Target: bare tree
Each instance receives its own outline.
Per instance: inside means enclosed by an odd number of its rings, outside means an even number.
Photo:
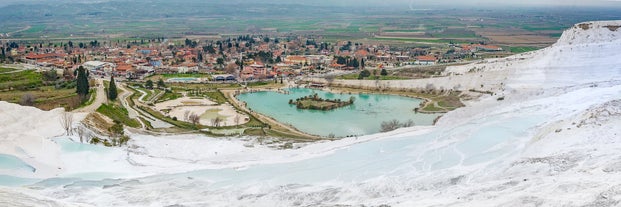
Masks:
[[[184,113],[184,119],[185,121],[189,121],[189,119],[190,111],[187,111],[187,109]]]
[[[240,118],[239,114],[238,114],[234,117],[234,121],[236,125],[239,125],[240,123],[241,116]]]
[[[20,104],[24,106],[33,106],[36,100],[35,96],[29,93],[25,93],[27,94],[23,94],[20,101]]]
[[[189,115],[189,121],[196,126],[197,126],[200,120],[200,116],[194,113],[193,113]]]
[[[430,83],[428,83],[425,88],[429,94],[430,93],[432,92],[436,89],[434,85],[435,84]]]
[[[215,118],[211,120],[212,124],[212,126],[217,127],[221,126],[220,125],[223,120],[221,117],[217,116]]]
[[[335,76],[333,75],[329,75],[325,76],[325,78],[326,82],[327,80],[327,85],[330,86],[331,86],[335,79]]]
[[[409,120],[403,123],[402,122],[402,127],[411,127],[415,125],[414,121],[410,119]]]
[[[84,141],[85,135],[86,135],[86,131],[84,127],[82,126],[78,126],[75,130],[79,138],[81,143],[85,142]]]
[[[240,67],[236,64],[228,64],[225,68],[225,72],[232,75],[236,75],[237,71],[237,69]]]
[[[71,128],[73,121],[73,114],[69,112],[63,112],[63,113],[60,118],[60,123],[63,128],[65,131],[66,135],[72,135],[72,131]]]
[[[385,132],[392,131],[398,129],[401,125],[399,121],[395,119],[388,121],[381,122],[381,132]]]

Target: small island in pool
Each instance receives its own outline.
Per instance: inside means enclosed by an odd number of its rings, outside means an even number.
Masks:
[[[353,96],[349,98],[349,100],[344,101],[340,99],[324,99],[319,97],[317,93],[307,96],[302,97],[295,100],[291,99],[289,100],[289,104],[296,105],[297,109],[302,109],[321,110],[325,111],[333,109],[350,105],[354,103],[355,99]]]

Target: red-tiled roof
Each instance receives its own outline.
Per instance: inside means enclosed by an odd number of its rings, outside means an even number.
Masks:
[[[436,57],[432,56],[418,56],[415,58],[419,61],[436,61],[437,59]]]
[[[116,68],[117,71],[126,71],[133,70],[133,66],[129,64],[118,64]]]

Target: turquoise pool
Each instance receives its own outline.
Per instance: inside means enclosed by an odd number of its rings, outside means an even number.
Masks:
[[[197,78],[187,77],[183,77],[181,78],[170,78],[166,80],[169,82],[195,82],[200,80]]]
[[[416,125],[431,125],[438,114],[417,114],[412,110],[424,100],[394,95],[376,94],[341,94],[331,93],[323,91],[303,88],[288,89],[289,94],[267,91],[241,94],[236,97],[240,100],[247,103],[247,107],[257,112],[271,117],[282,123],[289,124],[306,133],[324,136],[329,136],[331,133],[337,137],[344,137],[354,135],[365,135],[380,132],[380,128],[381,122],[396,119],[402,122],[412,119]],[[348,100],[352,95],[355,99],[354,104],[329,111],[307,110],[297,109],[295,105],[290,105],[288,100],[310,95],[316,93],[323,98]]]

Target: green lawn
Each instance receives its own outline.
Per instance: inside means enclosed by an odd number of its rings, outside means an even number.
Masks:
[[[469,43],[469,41],[460,40],[444,39],[430,39],[410,38],[400,38],[380,37],[370,38],[374,40],[395,41],[406,42],[411,42],[415,43],[418,42],[427,43],[446,44],[454,43],[455,44],[462,44]]]
[[[223,104],[227,102],[227,101],[223,94],[219,91],[208,91],[210,92],[205,92],[205,95],[210,99],[218,104]]]
[[[162,102],[166,101],[173,100],[177,99],[183,96],[181,93],[171,92],[166,92],[155,102]]]
[[[32,70],[26,70],[20,72],[12,73],[0,74],[0,90],[13,89],[23,90],[30,89],[34,89],[40,87],[43,83],[41,74],[36,72]]]
[[[110,105],[106,104],[102,104],[96,111],[110,118],[115,121],[118,121],[125,125],[136,128],[141,126],[141,125],[138,120],[134,119],[132,119],[128,116],[128,112],[125,108],[111,104]]]
[[[532,47],[511,47],[510,50],[512,53],[523,53],[537,50],[540,48]]]
[[[4,73],[14,71],[17,69],[9,68],[0,67],[0,73]]]

